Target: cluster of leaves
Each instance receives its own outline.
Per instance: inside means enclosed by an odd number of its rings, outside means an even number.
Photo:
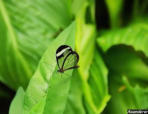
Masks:
[[[148,109],[148,62],[147,58],[148,54],[148,45],[147,47],[148,37],[148,15],[146,15],[148,3],[146,0],[133,0],[129,2],[122,0],[114,1],[116,0],[96,0],[98,1],[90,0],[20,0],[0,0],[0,82],[17,92],[10,106],[9,111],[10,114],[87,114],[98,114],[102,113],[107,114],[124,114],[131,108]],[[55,55],[56,49],[63,44],[67,44],[77,51],[80,57],[79,65],[80,67],[76,70],[70,70],[62,74],[57,73],[57,67]],[[0,97],[5,97],[9,98],[8,92],[0,88]],[[127,4],[129,12],[127,14]]]

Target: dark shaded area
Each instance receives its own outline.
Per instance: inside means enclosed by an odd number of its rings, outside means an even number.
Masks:
[[[92,19],[91,18],[91,10],[89,6],[86,8],[85,17],[85,23],[88,24],[93,23]]]
[[[96,18],[97,29],[109,29],[110,27],[110,22],[109,13],[106,5],[105,0],[96,0],[96,5],[95,3],[96,7],[95,5],[96,9],[94,10],[96,10],[95,15],[96,15],[95,19]]]
[[[14,91],[10,89],[6,86],[4,84],[0,83],[0,97],[1,95],[0,100],[0,114],[8,114],[10,104],[15,94],[15,92]],[[3,92],[3,96],[2,94]]]
[[[148,15],[148,0],[137,0],[137,3],[135,0],[135,7],[137,8],[134,8],[138,10],[136,10],[137,12],[136,13],[142,16],[144,16],[146,14],[147,17]]]
[[[142,16],[148,16],[148,0],[123,0],[123,3],[120,14],[120,22],[122,27],[123,27],[129,24],[130,22],[131,24],[132,19],[135,18]],[[101,30],[105,29],[109,29],[110,27],[110,18],[107,6],[105,0],[96,0],[96,5],[95,3],[96,7],[95,5],[96,9],[95,10],[95,15],[97,27],[97,29]]]
[[[122,7],[121,13],[122,25],[128,25],[126,24],[130,23],[130,21],[133,15],[133,11],[134,3],[135,0],[124,0],[123,5],[123,9]]]

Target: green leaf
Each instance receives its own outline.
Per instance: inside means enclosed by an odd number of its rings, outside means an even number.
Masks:
[[[86,23],[86,18],[85,18],[87,14],[88,7],[90,7],[90,3],[89,5],[86,1],[81,7],[81,8],[76,17],[76,23],[77,27],[76,36],[76,49],[79,54],[80,58],[79,63],[80,68],[78,70],[79,72],[82,85],[82,89],[84,94],[85,102],[85,104],[88,104],[88,110],[92,110],[93,113],[97,113],[98,112],[97,108],[94,103],[93,100],[90,88],[88,83],[89,73],[90,66],[92,62],[94,56],[95,40],[95,26],[94,24]]]
[[[148,89],[137,86],[138,82],[143,85],[148,78],[148,68],[144,60],[140,55],[139,51],[142,51],[146,56],[148,55],[147,46],[147,39],[148,25],[146,20],[140,20],[136,22],[135,22],[127,27],[118,30],[114,30],[106,32],[103,33],[102,36],[97,39],[98,43],[98,45],[102,48],[104,52],[107,52],[107,55],[105,59],[110,70],[109,81],[110,92],[112,96],[111,100],[107,106],[105,110],[105,113],[109,113],[114,114],[118,113],[125,114],[127,111],[127,109],[131,109],[142,108],[140,109],[147,108],[147,103],[143,100],[147,101],[147,90]],[[126,75],[127,76],[130,83],[130,84],[126,83],[124,83],[128,81],[123,81],[122,76],[122,75]],[[139,80],[135,84],[135,78]],[[139,79],[143,79],[142,84]],[[146,84],[144,86],[148,87],[146,85]],[[144,102],[143,104],[141,103]]]
[[[95,42],[95,25],[91,24],[86,24],[85,22],[85,18],[86,10],[89,5],[87,3],[87,2],[83,4],[81,9],[77,15],[76,20],[76,31],[77,29],[76,34],[77,32],[76,37],[76,49],[79,54],[80,57],[79,64],[81,67],[79,69],[80,75],[82,78],[86,78],[86,79],[88,78],[90,65],[92,61],[94,52]]]
[[[148,56],[148,49],[147,45],[148,39],[147,40],[148,34],[147,36],[148,28],[148,23],[146,19],[139,22],[136,22],[129,26],[125,28],[117,30],[110,31],[106,32],[100,37],[98,37],[97,41],[99,46],[104,50],[102,51],[106,51],[113,46],[116,45],[124,44],[125,45],[132,46],[137,51],[143,51],[146,56]]]
[[[148,88],[143,88],[138,85],[134,86],[134,88],[131,84],[130,86],[130,81],[128,80],[129,79],[124,76],[122,79],[124,83],[127,87],[128,91],[130,91],[132,94],[134,100],[133,101],[136,108],[140,109],[144,108],[142,109],[148,109],[148,101],[147,103],[148,99]]]
[[[97,110],[98,111],[94,113],[100,114],[104,109],[107,104],[108,100],[109,102],[110,96],[108,93],[108,71],[102,59],[100,54],[96,51],[95,54],[92,65],[91,64],[90,71],[90,75],[88,81],[90,87],[90,91],[92,96],[93,102]]]
[[[123,1],[125,0],[117,0],[119,1],[113,0],[106,0],[106,2],[109,13],[111,23],[111,27],[114,28],[118,27],[121,22],[119,21],[121,21],[120,16],[121,9],[124,2]]]
[[[24,97],[24,101],[22,113],[27,114],[29,113],[34,114],[38,113],[40,114],[44,113],[45,114],[49,113],[49,109],[50,110],[50,114],[55,114],[57,110],[59,114],[60,114],[64,112],[67,99],[69,91],[70,86],[70,82],[72,74],[72,70],[67,71],[66,74],[61,74],[57,72],[58,68],[56,62],[56,58],[55,56],[56,50],[60,45],[65,44],[66,44],[74,48],[75,30],[75,23],[72,23],[69,27],[62,32],[54,41],[50,43],[48,48],[44,54],[33,77],[32,78],[27,89]]]
[[[70,90],[67,101],[65,109],[64,114],[86,114],[83,104],[83,97],[82,86],[80,77],[78,72],[76,71],[73,72],[73,77],[72,77]]]
[[[78,15],[77,14],[80,10],[83,5],[84,4],[88,1],[86,0],[71,0],[71,4],[70,9],[71,7],[71,11],[74,15]]]
[[[127,110],[130,109],[147,109],[148,107],[148,88],[143,88],[137,85],[133,86],[132,86],[127,77],[118,75],[119,74],[110,74],[110,92],[112,96],[111,100],[106,108],[106,114],[108,113],[113,114],[119,114],[117,113],[123,114],[127,113]]]
[[[126,45],[121,45],[119,46],[115,46],[109,49],[107,53],[106,52],[105,60],[110,70],[117,73],[121,75],[125,75],[129,77],[127,78],[142,80],[144,81],[148,79],[148,67],[144,60],[146,59],[144,57],[143,59],[141,53],[135,52],[135,50],[133,48],[125,46]]]
[[[22,87],[20,87],[17,91],[16,96],[15,97],[11,103],[9,111],[9,114],[21,114],[23,109],[23,105],[24,97],[25,93]]]
[[[148,29],[148,25],[147,21],[138,21],[128,27],[118,30],[116,30],[104,33],[101,37],[99,37],[97,41],[98,41],[98,45],[104,50],[102,51],[106,51],[113,46],[117,45],[121,45],[122,44],[128,46],[132,46],[135,50],[136,51],[140,51],[144,52],[145,55],[148,56],[148,49],[147,45],[148,39],[147,40],[148,34],[147,36]],[[116,65],[116,70],[122,73],[125,72],[123,73],[127,72],[126,75],[129,76],[129,75],[133,77],[144,79],[148,79],[147,65],[141,62],[143,61],[139,59],[139,60],[132,55],[123,53],[122,52],[121,54],[119,49],[119,56],[117,56],[121,58],[116,58],[116,62],[112,61],[110,57],[108,58],[112,68],[114,69]],[[123,57],[129,56],[129,59],[126,59],[122,57],[125,56]],[[124,55],[122,56],[120,56],[120,54]],[[122,61],[120,61],[120,59],[124,60]],[[141,63],[141,69],[140,67],[139,63],[140,65]],[[118,59],[119,61],[118,63],[117,61]],[[140,70],[140,72],[137,71]],[[112,64],[111,61],[113,62]],[[123,62],[125,63],[120,63]],[[117,64],[115,63],[117,62]]]
[[[0,3],[0,48],[0,60],[1,58],[0,67],[0,80],[11,88],[16,89],[21,85],[25,88],[28,82],[35,70],[42,55],[48,46],[51,41],[67,26],[70,24],[71,20],[71,15],[69,9],[69,5],[67,1],[65,0],[54,0],[54,2],[51,0],[47,0],[43,2],[39,0],[24,0],[18,1],[20,0],[15,0],[7,1],[1,0]]]

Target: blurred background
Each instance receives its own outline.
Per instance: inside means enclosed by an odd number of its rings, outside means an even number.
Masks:
[[[43,1],[39,0],[1,0],[0,3],[0,107],[0,114],[8,114],[10,104],[16,93],[17,89],[21,86],[25,89],[27,88],[29,81],[36,70],[38,64],[43,54],[50,43],[74,21],[76,22],[76,41],[75,47],[80,56],[85,61],[80,61],[80,68],[79,73],[80,77],[88,77],[87,82],[90,89],[90,93],[97,110],[98,107],[98,113],[109,114],[125,114],[128,109],[148,109],[148,31],[148,0],[52,0],[47,0]],[[92,114],[97,112],[93,112],[89,103],[84,112]],[[83,96],[87,96],[84,91]],[[93,76],[97,76],[97,78],[92,78]],[[83,78],[81,82],[83,86]]]

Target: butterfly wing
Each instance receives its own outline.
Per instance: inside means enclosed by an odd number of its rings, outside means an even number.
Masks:
[[[56,58],[59,69],[61,69],[63,65],[63,63],[67,55],[72,52],[72,51],[71,47],[66,45],[63,45],[59,47],[56,52]]]
[[[64,71],[70,69],[79,67],[77,65],[77,64],[79,60],[79,58],[78,54],[74,51],[73,51],[69,53],[64,60],[62,67]]]

